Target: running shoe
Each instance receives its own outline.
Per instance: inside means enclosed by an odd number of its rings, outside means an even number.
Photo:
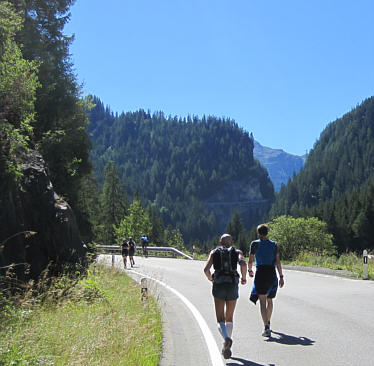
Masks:
[[[225,359],[229,359],[230,358],[232,354],[231,349],[232,343],[232,339],[228,337],[226,337],[224,342],[222,352],[222,354]]]
[[[262,334],[263,337],[269,337],[271,336],[271,332],[270,328],[265,328]]]

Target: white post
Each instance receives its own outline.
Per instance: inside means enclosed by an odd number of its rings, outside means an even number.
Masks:
[[[148,293],[147,282],[147,278],[141,278],[141,297],[142,301],[147,301],[148,299]]]
[[[115,256],[116,255],[112,254],[112,267],[114,267],[115,261]]]
[[[368,253],[366,249],[363,252],[363,270],[364,274],[363,279],[366,280],[368,279]]]

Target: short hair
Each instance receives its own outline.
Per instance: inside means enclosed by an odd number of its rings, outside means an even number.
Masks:
[[[232,238],[230,234],[224,233],[226,234],[223,234],[220,238],[220,242],[221,244],[225,244],[227,243],[232,245]]]
[[[231,235],[226,233],[224,234],[220,237],[220,241],[221,240],[225,238],[229,238],[227,237],[231,238]]]
[[[267,235],[269,230],[267,225],[265,224],[260,224],[259,226],[258,224],[257,231],[259,235],[265,236]]]

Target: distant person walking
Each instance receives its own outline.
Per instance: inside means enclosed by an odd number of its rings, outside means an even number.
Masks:
[[[273,299],[276,295],[278,287],[278,280],[275,268],[276,267],[279,274],[279,287],[283,288],[284,282],[279,252],[276,242],[272,241],[267,238],[268,232],[268,228],[266,224],[262,224],[257,227],[257,231],[259,239],[251,242],[248,266],[249,277],[254,277],[254,273],[252,269],[254,258],[256,259],[256,270],[253,287],[251,292],[250,299],[255,305],[258,299],[260,302],[260,311],[264,325],[264,329],[262,336],[267,337],[271,337],[270,321],[273,310]]]
[[[142,248],[143,256],[148,257],[148,249],[147,251],[148,244],[148,240],[147,236],[143,234],[140,239]]]
[[[123,258],[124,267],[126,270],[127,266],[127,257],[129,253],[129,244],[126,238],[123,238],[122,241],[121,246],[120,244],[121,249],[121,253]]]
[[[213,283],[212,292],[214,299],[217,323],[218,323],[218,329],[224,340],[222,354],[226,360],[231,357],[232,336],[233,328],[233,316],[237,300],[239,296],[238,289],[238,285],[240,276],[237,270],[237,265],[240,264],[241,278],[241,284],[246,284],[246,277],[247,265],[245,260],[241,251],[232,246],[232,237],[228,234],[223,234],[220,239],[220,246],[210,252],[209,257],[204,268],[204,272],[207,278]],[[213,276],[210,270],[213,264],[214,271]]]
[[[133,267],[135,264],[134,257],[136,249],[136,244],[132,237],[129,237],[128,241],[129,247],[129,254],[131,267]]]

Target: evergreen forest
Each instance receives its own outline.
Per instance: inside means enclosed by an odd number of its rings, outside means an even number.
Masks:
[[[374,97],[369,98],[345,115],[328,125],[307,157],[305,167],[275,194],[267,172],[253,156],[254,142],[252,137],[231,119],[211,116],[165,116],[163,112],[153,112],[142,110],[114,114],[98,97],[83,97],[74,72],[69,49],[74,38],[64,35],[64,27],[69,20],[69,10],[74,0],[38,1],[9,0],[0,2],[0,222],[5,223],[10,219],[9,207],[16,207],[13,197],[20,197],[17,192],[22,174],[21,168],[25,155],[30,151],[38,151],[45,161],[50,179],[57,194],[69,203],[75,213],[82,238],[85,242],[114,243],[119,240],[115,233],[126,231],[134,221],[134,215],[141,215],[148,224],[152,243],[159,245],[177,242],[198,245],[206,250],[214,245],[211,240],[226,230],[233,234],[236,243],[243,249],[249,242],[248,230],[263,220],[285,215],[297,217],[317,217],[325,222],[339,252],[359,251],[365,248],[373,248],[374,220]],[[0,225],[0,244],[13,235],[6,223]]]
[[[45,0],[31,1],[10,0],[0,2],[0,202],[2,207],[0,211],[0,222],[7,223],[8,214],[5,203],[10,198],[10,192],[17,191],[21,172],[21,165],[26,153],[31,150],[39,151],[47,164],[49,175],[56,191],[65,197],[79,217],[81,216],[77,202],[83,178],[92,171],[89,155],[91,145],[86,128],[88,122],[85,101],[82,97],[73,69],[69,52],[69,47],[73,39],[64,34],[63,29],[69,18],[69,9],[74,0],[65,0],[49,1]],[[0,227],[0,237],[4,238],[15,233],[8,232],[8,224]]]
[[[169,225],[180,230],[187,243],[192,240],[203,241],[216,236],[224,230],[230,218],[222,225],[217,221],[215,210],[205,203],[224,187],[232,182],[241,182],[247,186],[252,183],[258,186],[257,196],[252,199],[261,201],[266,212],[274,198],[273,186],[266,171],[253,156],[253,138],[232,120],[213,117],[165,117],[162,112],[151,113],[142,110],[114,115],[109,107],[105,107],[99,98],[93,97],[92,102],[95,106],[88,112],[90,122],[88,129],[92,143],[91,157],[99,186],[105,183],[105,166],[113,161],[128,196],[139,195],[145,207],[153,207],[160,216],[165,226]],[[254,212],[251,217],[242,217],[248,229],[259,221],[264,211]],[[228,208],[231,217],[234,204]]]
[[[374,232],[374,96],[367,99],[351,111],[327,126],[309,154],[304,168],[289,181],[287,185],[282,187],[270,212],[271,217],[282,215],[291,215],[297,217],[315,216],[326,222],[329,230],[334,236],[334,242],[340,252],[352,251],[360,251],[365,248],[374,248],[373,238]]]

